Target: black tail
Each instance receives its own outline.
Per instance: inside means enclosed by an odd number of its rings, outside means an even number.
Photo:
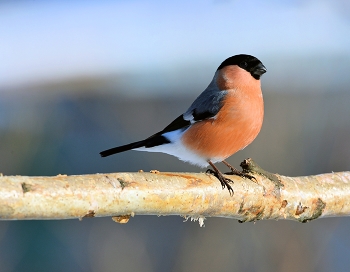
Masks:
[[[113,148],[100,152],[100,155],[103,157],[109,156],[118,153],[122,152],[141,147],[152,148],[150,147],[158,146],[164,144],[170,143],[170,141],[162,135],[154,134],[154,135],[144,140]]]
[[[118,153],[122,152],[141,147],[144,147],[149,148],[161,145],[170,143],[170,140],[163,136],[162,136],[164,133],[173,131],[181,129],[181,130],[185,130],[186,129],[191,125],[190,121],[184,119],[183,115],[181,115],[177,118],[163,130],[155,134],[144,140],[113,148],[100,152],[100,155],[103,157],[109,156]],[[203,114],[202,113],[201,118],[203,118]],[[205,115],[205,118],[207,118],[207,115]]]
[[[137,142],[136,142],[121,146],[112,148],[104,151],[100,152],[101,157],[105,157],[118,153],[130,150],[136,148],[145,146],[145,140]]]

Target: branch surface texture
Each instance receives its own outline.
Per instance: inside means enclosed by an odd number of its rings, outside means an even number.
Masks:
[[[222,217],[238,219],[242,222],[266,219],[287,219],[304,222],[323,217],[350,215],[350,172],[342,172],[300,177],[288,177],[269,173],[261,169],[249,159],[242,163],[243,168],[254,175],[254,181],[236,176],[228,176],[233,182],[234,195],[231,197],[227,189],[222,189],[219,181],[209,174],[177,173],[170,173],[154,171],[150,173],[119,173],[67,176],[61,175],[50,177],[0,176],[0,219],[5,220],[42,219],[62,219],[111,216],[115,222],[125,223],[133,215],[179,215],[186,218],[199,219],[201,225],[205,217]]]

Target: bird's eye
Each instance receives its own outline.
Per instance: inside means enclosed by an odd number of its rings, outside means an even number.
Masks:
[[[247,62],[243,61],[244,62],[241,62],[239,66],[244,69],[245,68],[248,66]]]

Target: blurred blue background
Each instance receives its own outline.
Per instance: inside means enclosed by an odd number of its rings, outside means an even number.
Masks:
[[[251,157],[267,170],[285,175],[297,176],[350,170],[350,92],[350,2],[345,0],[245,1],[214,0],[210,1],[37,1],[0,1],[0,171],[6,175],[45,175],[120,172],[157,169],[161,171],[204,171],[167,155],[137,152],[133,151],[102,159],[98,153],[104,149],[144,138],[162,129],[189,106],[193,100],[209,83],[218,65],[229,56],[245,52],[258,57],[268,69],[262,80],[266,111],[263,129],[254,143],[227,160],[237,167],[244,158]],[[208,218],[203,229],[197,223],[185,222],[179,217],[136,216],[125,225],[116,224],[109,218],[54,221],[0,221],[0,271],[307,271],[346,271],[350,265],[349,218],[327,218],[304,224],[287,221],[262,221],[242,224],[230,219]]]

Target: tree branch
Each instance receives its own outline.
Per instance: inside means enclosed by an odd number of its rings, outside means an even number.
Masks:
[[[220,183],[216,178],[208,174],[178,173],[164,173],[156,171],[152,173],[118,173],[70,176],[62,175],[50,177],[0,176],[0,219],[5,220],[20,219],[61,219],[110,216],[117,222],[126,223],[132,215],[178,215],[188,218],[199,219],[202,225],[205,217],[224,217],[237,219],[242,222],[266,219],[287,219],[307,222],[317,218],[335,216],[346,216],[350,214],[350,172],[333,173],[302,177],[289,177],[272,174],[262,170],[249,159],[242,163],[244,169],[255,175],[256,181],[245,179],[235,176],[228,176],[235,182],[231,185],[235,193],[231,197],[227,189],[222,190]]]

